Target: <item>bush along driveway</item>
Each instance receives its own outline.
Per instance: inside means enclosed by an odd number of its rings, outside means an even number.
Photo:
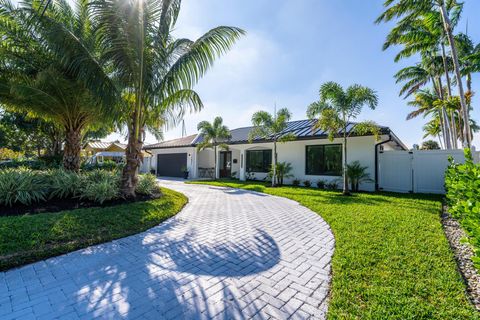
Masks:
[[[228,181],[206,182],[202,181],[198,183],[247,189],[288,198],[296,201],[321,215],[331,227],[335,236],[336,246],[332,264],[333,276],[328,317],[335,319],[478,319],[478,314],[470,303],[465,292],[465,286],[457,270],[455,260],[443,231],[440,218],[441,208],[441,198],[434,196],[383,193],[379,194],[359,193],[349,197],[341,196],[338,192],[298,187],[282,187],[274,188],[266,187],[264,183],[245,183],[237,181]]]

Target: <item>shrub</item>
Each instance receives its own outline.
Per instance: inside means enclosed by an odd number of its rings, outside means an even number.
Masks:
[[[318,188],[323,189],[325,188],[326,182],[325,180],[318,180],[317,183],[316,182]]]
[[[450,214],[457,219],[469,235],[471,239],[472,244],[477,248],[476,255],[473,260],[477,267],[480,267],[480,240],[480,164],[474,163],[469,150],[465,150],[465,158],[466,160],[464,164],[457,164],[450,158],[450,165],[446,172],[445,178],[446,196]]]
[[[295,179],[292,181],[292,185],[295,186],[299,186],[301,182],[299,179]]]
[[[370,177],[370,176],[366,171],[368,168],[368,166],[362,166],[359,161],[355,161],[347,165],[347,175],[351,184],[351,190],[354,191],[358,191],[360,183],[367,182],[373,182],[373,181]]]
[[[105,160],[104,162],[100,163],[89,164],[83,163],[81,167],[82,170],[85,171],[104,170],[111,171],[122,170],[124,165],[123,163],[117,163],[111,160]]]
[[[139,180],[137,185],[136,188],[136,192],[140,194],[147,195],[152,195],[159,192],[159,188],[155,175],[151,174],[144,174],[139,176]]]
[[[0,170],[0,205],[12,206],[14,204],[20,203],[25,205],[29,205],[36,202],[45,201],[48,194],[48,179],[45,174],[32,171],[28,169],[7,169],[3,170]]]
[[[277,183],[280,186],[282,186],[284,182],[284,179],[288,179],[294,176],[290,173],[293,169],[293,168],[290,163],[286,162],[279,162],[276,167]],[[268,174],[269,179],[271,180],[273,176],[273,163]]]
[[[67,171],[63,169],[49,170],[50,193],[49,198],[58,198],[63,199],[71,197],[75,197],[80,189],[81,183],[80,175],[74,172]]]
[[[303,183],[305,187],[311,187],[311,181],[309,180],[305,180]]]
[[[120,175],[117,171],[98,170],[98,169],[93,171],[87,172],[82,174],[80,180],[81,186],[78,191],[78,195],[81,199],[85,199],[102,204],[103,202],[117,198],[118,198],[119,194]]]
[[[339,187],[339,185],[337,181],[333,180],[325,184],[326,189],[335,190],[337,190]]]

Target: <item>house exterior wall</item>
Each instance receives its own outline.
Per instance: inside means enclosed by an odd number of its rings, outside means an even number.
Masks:
[[[294,179],[298,179],[302,181],[309,180],[314,187],[319,179],[327,182],[334,181],[338,182],[339,187],[343,186],[341,176],[306,175],[306,147],[312,145],[342,144],[342,139],[337,138],[332,141],[327,139],[299,140],[277,144],[278,162],[286,162],[291,163],[293,178],[285,179],[285,184],[291,184]],[[348,162],[359,161],[362,166],[366,166],[371,179],[375,179],[375,145],[378,143],[373,136],[364,136],[360,137],[352,137],[348,138],[347,147],[347,152]],[[198,168],[212,168],[214,165],[214,154],[212,149],[206,149],[198,152],[195,147],[187,147],[183,148],[151,149],[152,156],[151,167],[156,170],[157,154],[164,153],[189,153],[187,162],[190,173],[190,178],[198,178]],[[232,166],[231,170],[239,180],[246,180],[246,152],[249,150],[273,149],[273,143],[269,143],[235,144],[229,145],[229,149],[232,153]],[[367,191],[375,191],[375,183],[373,181],[361,184],[359,189]],[[267,173],[254,173],[256,181],[266,179]],[[385,150],[391,150],[396,148],[393,143],[383,144]],[[380,141],[388,140],[388,136],[382,136]],[[217,154],[217,161],[219,161],[219,154]],[[223,150],[217,150],[218,153]]]
[[[150,164],[151,168],[156,172],[157,168],[157,155],[160,154],[183,153],[187,153],[187,169],[189,170],[189,174],[190,178],[196,178],[198,170],[197,169],[197,151],[195,147],[183,147],[181,148],[173,148],[157,149],[153,149],[149,150],[152,155],[152,160],[151,158]]]

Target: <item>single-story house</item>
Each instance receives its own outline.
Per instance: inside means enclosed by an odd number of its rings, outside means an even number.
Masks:
[[[84,155],[88,158],[87,162],[100,163],[106,160],[116,161],[117,163],[124,162],[125,158],[125,153],[127,145],[118,141],[110,142],[103,142],[98,140],[94,140],[86,143],[83,148]],[[144,159],[151,157],[150,153],[143,151],[143,155]]]
[[[242,180],[251,179],[262,180],[266,178],[271,167],[273,143],[271,139],[256,138],[250,144],[248,138],[251,126],[230,130],[231,137],[227,142],[228,150],[217,150],[217,172],[214,172],[214,154],[212,149],[206,149],[199,151],[196,146],[203,140],[201,133],[145,146],[152,155],[150,166],[158,176],[182,177],[185,167],[189,172],[189,179],[211,178],[215,175],[220,178],[226,178],[233,177]],[[285,183],[290,183],[296,178],[302,181],[309,180],[313,184],[320,180],[328,181],[337,180],[341,186],[341,175],[343,154],[342,147],[342,139],[336,137],[332,142],[328,138],[326,132],[320,129],[312,130],[316,120],[301,120],[289,122],[283,134],[292,133],[297,137],[294,141],[277,144],[278,162],[289,162],[293,168],[291,173],[295,178],[285,179]],[[400,140],[388,127],[381,127],[380,139],[376,140],[373,135],[356,135],[352,133],[347,142],[347,154],[349,163],[358,160],[363,166],[367,166],[371,179],[376,178],[376,171],[377,154],[379,150],[407,150],[406,146]],[[364,190],[374,190],[376,183],[372,182],[359,186]],[[350,123],[347,128],[350,134],[356,123]]]

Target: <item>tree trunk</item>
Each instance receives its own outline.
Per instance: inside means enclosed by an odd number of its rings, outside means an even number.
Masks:
[[[143,128],[135,128],[138,122],[133,119],[137,119],[135,113],[132,118],[132,122],[129,128],[129,133],[128,142],[126,150],[126,161],[125,165],[123,169],[121,183],[121,190],[120,190],[122,197],[126,198],[130,198],[135,197],[135,189],[137,185],[138,180],[137,173],[140,166],[142,160],[143,134]],[[138,135],[135,133],[138,129]]]
[[[446,58],[446,53],[445,46],[443,42],[441,42],[442,54],[442,60],[446,79],[447,85],[447,92],[448,98],[452,97],[451,85],[451,81]],[[450,113],[450,131],[454,150],[458,148],[458,135],[456,129],[456,122],[455,118],[454,113],[452,110]]]
[[[63,158],[63,167],[67,170],[78,172],[80,168],[81,143],[82,137],[80,128],[66,128],[65,135],[65,142]]]
[[[217,146],[215,142],[214,144],[214,180],[218,179],[217,178]]]
[[[276,141],[274,141],[273,160],[273,171],[272,182],[272,186],[273,188],[276,184],[276,178],[277,160],[277,146]]]
[[[441,112],[441,117],[440,115],[441,121],[442,130],[444,133],[444,137],[446,149],[452,149],[451,137],[450,130],[450,124],[446,110],[444,105],[442,105]],[[437,77],[438,85],[438,90],[441,101],[445,101],[445,97],[443,87],[443,85],[440,77]]]
[[[347,143],[346,126],[344,129],[344,133],[343,154],[343,180],[343,195],[350,195],[348,183],[347,166]]]
[[[447,14],[447,10],[446,8],[445,1],[442,1],[440,8],[441,13],[444,25],[445,32],[446,32],[451,50],[451,53],[454,66],[454,70],[457,82],[462,110],[463,119],[464,123],[464,134],[466,138],[467,147],[470,148],[471,146],[471,140],[469,120],[469,111],[467,107],[466,102],[463,86],[462,78],[460,73],[460,69],[457,51],[455,42],[453,36],[450,20]]]

